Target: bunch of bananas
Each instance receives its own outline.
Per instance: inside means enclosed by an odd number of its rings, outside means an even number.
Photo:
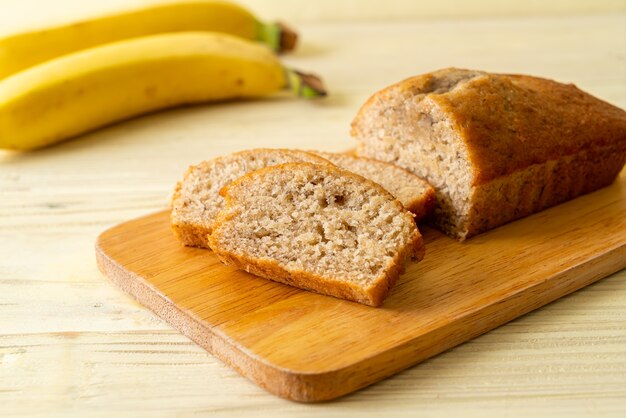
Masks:
[[[0,40],[0,148],[26,150],[50,145],[120,120],[161,109],[187,104],[263,96],[288,86],[301,97],[317,97],[325,94],[322,84],[316,77],[285,68],[271,50],[278,52],[293,49],[297,36],[283,25],[262,23],[246,10],[232,3],[214,0],[193,0],[154,6],[95,19],[79,23],[15,35]]]

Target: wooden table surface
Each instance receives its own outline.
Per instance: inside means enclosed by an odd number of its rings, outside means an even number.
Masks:
[[[626,274],[625,270],[369,388],[331,403],[305,405],[282,400],[263,391],[188,340],[112,285],[96,268],[93,244],[99,232],[123,221],[164,208],[173,186],[189,163],[250,147],[291,147],[343,150],[354,146],[348,135],[349,123],[361,103],[375,90],[410,75],[450,66],[539,75],[570,82],[622,108],[626,107],[626,13],[609,13],[589,16],[486,18],[400,21],[304,22],[298,25],[304,42],[296,54],[285,58],[291,65],[323,74],[332,95],[320,102],[298,102],[285,97],[172,110],[123,123],[49,149],[24,154],[0,152],[0,415],[5,416],[310,416],[455,416],[474,417],[541,416],[626,416]]]

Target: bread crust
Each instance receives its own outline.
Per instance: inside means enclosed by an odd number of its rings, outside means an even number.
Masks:
[[[465,239],[503,224],[529,215],[559,204],[583,194],[589,193],[611,184],[625,163],[626,155],[613,153],[612,146],[595,150],[587,150],[555,160],[551,160],[543,164],[535,164],[507,176],[496,179],[477,187],[474,192],[468,226],[465,235],[456,237]],[[599,163],[604,167],[601,171],[596,168]]]
[[[456,130],[467,145],[475,172],[473,185],[480,185],[525,169],[530,166],[560,159],[588,150],[612,148],[612,152],[626,153],[626,112],[580,90],[573,84],[563,84],[550,80],[530,76],[494,74],[476,78],[457,90],[433,98],[445,113],[452,116]],[[604,175],[602,167],[598,172]]]
[[[424,257],[425,251],[423,239],[416,226],[412,232],[409,243],[396,254],[390,267],[367,287],[359,286],[351,282],[330,277],[325,277],[303,270],[289,270],[281,266],[277,261],[270,259],[255,258],[242,253],[235,253],[221,247],[219,242],[221,226],[233,218],[229,210],[235,202],[235,198],[230,192],[268,171],[296,169],[303,165],[315,167],[312,163],[289,163],[269,167],[247,174],[229,185],[225,186],[220,192],[224,197],[226,202],[225,206],[216,219],[212,233],[208,238],[208,245],[223,263],[231,265],[261,277],[327,295],[349,300],[376,307],[381,305],[399,276],[403,272],[406,262],[411,258],[418,261]],[[369,187],[375,188],[378,192],[388,196],[402,213],[412,221],[412,215],[405,210],[401,203],[394,198],[389,192],[376,183],[354,173],[331,166],[327,166],[323,168],[367,183]]]
[[[352,135],[358,138],[361,133],[361,123],[371,117],[369,110],[376,102],[385,101],[392,94],[416,95],[424,94],[452,120],[455,131],[468,148],[474,171],[473,185],[477,186],[536,164],[540,164],[599,147],[612,147],[614,152],[626,153],[626,112],[621,109],[580,90],[573,84],[565,84],[547,79],[524,75],[496,74],[448,68],[407,79],[386,88],[372,95],[361,108],[352,124]],[[431,86],[458,71],[466,71],[468,75],[448,90],[439,91]]]
[[[608,185],[617,177],[626,160],[626,111],[579,90],[575,85],[524,75],[496,74],[450,68],[410,78],[388,87],[370,97],[362,107],[352,124],[352,135],[358,139],[366,136],[366,129],[373,119],[385,117],[377,109],[394,97],[402,97],[407,100],[420,97],[449,120],[454,134],[467,150],[471,171],[471,206],[467,223],[463,228],[453,227],[443,219],[434,222],[447,233],[461,240]]]
[[[301,270],[293,271],[286,270],[273,260],[254,258],[232,252],[219,250],[215,244],[211,247],[220,260],[227,265],[231,265],[254,275],[292,286],[322,294],[348,300],[375,307],[380,307],[399,277],[405,270],[404,266],[412,253],[423,254],[423,242],[421,236],[416,236],[411,245],[404,250],[395,257],[393,264],[386,273],[367,288],[361,287],[349,282],[330,279]],[[209,238],[209,243],[213,242]]]

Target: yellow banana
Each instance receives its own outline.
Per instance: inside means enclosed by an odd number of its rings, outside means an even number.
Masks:
[[[172,32],[193,31],[208,31],[228,33],[243,38],[264,42],[277,51],[289,50],[293,48],[297,38],[295,33],[279,23],[266,24],[259,21],[246,9],[228,2],[216,0],[192,0],[163,4],[159,4],[135,10],[130,10],[85,21],[18,34],[0,39],[0,79],[39,63],[71,53],[104,44],[132,38]]]
[[[222,33],[200,32],[186,32],[131,39],[78,52],[36,66],[0,81],[0,148],[24,150],[46,146],[111,123],[156,110],[180,105],[229,99],[263,96],[289,86],[302,96],[309,97],[325,94],[319,81],[284,68],[274,54],[264,46]]]

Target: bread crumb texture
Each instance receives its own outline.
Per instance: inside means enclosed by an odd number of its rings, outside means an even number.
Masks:
[[[424,251],[422,239],[411,214],[390,194],[379,185],[356,174],[328,165],[324,166],[307,163],[289,163],[252,172],[224,188],[226,204],[218,216],[208,244],[225,263],[235,265],[257,275],[310,290],[375,306],[380,305],[410,257],[421,259]]]
[[[177,184],[171,203],[171,223],[174,233],[183,245],[208,248],[207,238],[211,231],[216,215],[223,208],[224,200],[219,191],[225,186],[249,172],[270,166],[290,162],[309,162],[319,164],[331,164],[324,159],[311,153],[302,151],[285,149],[254,149],[240,152],[206,161],[190,167],[185,174],[183,180]]]
[[[435,206],[435,190],[429,183],[409,171],[395,165],[369,158],[350,155],[316,151],[310,151],[326,159],[338,167],[355,173],[373,181],[380,185],[400,201],[404,207],[415,215],[415,219],[418,223],[431,214]]]

